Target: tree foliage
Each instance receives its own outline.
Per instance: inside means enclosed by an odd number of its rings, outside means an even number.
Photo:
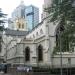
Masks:
[[[60,38],[59,36],[59,32],[57,33],[58,37],[57,43],[55,44],[57,44],[57,48],[61,48],[59,47],[60,45],[59,41],[61,37],[61,40],[62,44],[61,42],[62,48],[63,53],[65,51],[69,51],[70,50],[69,47],[69,43],[74,42],[75,44],[75,34],[74,36],[75,32],[75,1],[73,0],[52,0],[52,4],[50,8],[49,6],[45,11],[49,13],[50,15],[51,13],[50,22],[52,22],[57,23],[59,27],[57,30],[58,32],[59,30],[62,34]]]
[[[3,24],[7,21],[3,20],[5,19],[7,14],[4,14],[1,9],[0,7],[0,31],[3,31],[4,27],[4,25]]]

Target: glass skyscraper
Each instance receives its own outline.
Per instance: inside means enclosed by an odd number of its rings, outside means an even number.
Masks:
[[[25,9],[26,5],[25,7],[24,3],[21,2],[19,6],[17,7],[16,8],[12,13],[12,17],[14,21],[15,20],[18,18],[25,18]]]
[[[9,27],[7,28],[13,29],[17,29],[17,25],[16,22],[18,19],[20,23],[23,19],[26,21],[27,29],[28,30],[30,31],[31,30],[39,23],[39,8],[36,7],[32,5],[26,6],[25,7],[23,0],[17,8],[16,6],[16,8],[12,13],[12,17],[10,21],[9,19],[8,25]],[[10,22],[11,21],[13,22]]]
[[[28,30],[32,30],[39,22],[39,8],[36,7],[32,5],[28,6],[27,6],[25,10],[26,19],[28,27]]]

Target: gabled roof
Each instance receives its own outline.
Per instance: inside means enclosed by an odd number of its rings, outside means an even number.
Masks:
[[[27,31],[23,31],[15,30],[5,29],[5,33],[6,35],[17,36],[27,36],[25,35],[29,32]]]

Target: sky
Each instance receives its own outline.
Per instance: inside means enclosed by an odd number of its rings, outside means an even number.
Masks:
[[[33,4],[33,5],[38,7],[40,12],[40,16],[42,12],[42,5],[44,4],[44,0],[0,0],[0,8],[2,8],[2,11],[6,14],[8,14],[8,17],[11,17],[11,14],[16,7],[22,2],[20,1],[24,1],[24,4],[27,6],[31,4]]]

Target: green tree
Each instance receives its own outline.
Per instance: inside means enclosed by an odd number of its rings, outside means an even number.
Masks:
[[[0,7],[0,31],[3,31],[4,27],[4,23],[6,22],[5,19],[7,14],[4,14],[1,9]]]
[[[57,23],[58,24],[57,33],[56,35],[58,36],[57,39],[58,39],[56,43],[57,46],[55,47],[58,49],[60,45],[59,41],[61,37],[61,40],[62,44],[61,42],[62,47],[63,48],[61,48],[63,52],[65,51],[69,51],[70,50],[69,47],[69,43],[71,42],[75,42],[74,39],[75,41],[75,35],[74,37],[75,31],[75,9],[74,4],[75,4],[74,0],[52,0],[52,4],[51,7],[46,8],[46,10],[44,10],[50,14],[50,22],[52,22],[56,24]],[[59,32],[60,30],[60,34],[61,34],[59,38]]]

